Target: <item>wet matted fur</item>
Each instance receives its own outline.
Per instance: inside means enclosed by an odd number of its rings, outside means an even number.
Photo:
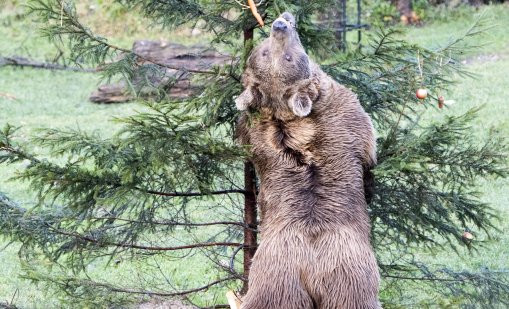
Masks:
[[[257,200],[261,211],[261,241],[251,266],[248,292],[243,299],[242,309],[305,309],[309,308],[332,309],[362,309],[381,308],[378,299],[379,275],[376,261],[370,242],[370,227],[364,185],[370,174],[369,169],[376,164],[375,143],[372,123],[353,93],[333,80],[308,58],[295,31],[295,20],[291,14],[285,12],[273,23],[271,36],[253,50],[243,76],[244,92],[236,99],[237,107],[244,111],[240,118],[237,129],[237,137],[242,144],[250,145],[251,157],[260,178],[260,192]]]

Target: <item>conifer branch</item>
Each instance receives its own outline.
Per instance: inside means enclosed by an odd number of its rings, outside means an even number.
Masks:
[[[217,285],[221,283],[238,279],[234,277],[227,277],[209,283],[203,286],[192,289],[182,291],[174,292],[160,292],[145,290],[140,290],[124,288],[119,287],[115,286],[105,283],[101,283],[88,280],[79,280],[81,284],[85,284],[90,285],[97,287],[101,287],[113,292],[125,293],[132,294],[139,294],[151,296],[170,297],[182,296],[206,290],[213,286]]]
[[[91,243],[97,244],[101,246],[108,246],[124,248],[133,249],[145,250],[150,251],[174,251],[179,250],[218,246],[221,247],[229,247],[227,246],[236,247],[242,244],[239,243],[227,242],[221,242],[199,243],[188,245],[168,247],[152,246],[143,245],[112,242],[99,240],[89,236],[82,235],[78,233],[72,233],[53,228],[54,227],[49,226],[50,230],[58,234],[71,237]]]
[[[79,20],[72,3],[61,3],[59,6],[57,1],[45,3],[41,0],[35,0],[29,7],[31,12],[39,14],[43,20],[59,19],[61,21],[60,25],[48,25],[45,31],[48,37],[54,40],[56,35],[61,39],[65,34],[76,40],[75,44],[80,44],[74,56],[75,60],[83,57],[88,53],[96,51],[100,53],[100,56],[94,59],[103,61],[106,54],[110,51],[119,52],[127,54],[131,54],[142,60],[164,68],[185,72],[203,74],[218,75],[218,72],[211,70],[203,70],[174,66],[159,62],[144,56],[131,50],[109,43],[105,38],[94,35],[91,30],[81,23]],[[84,43],[88,41],[87,45]]]
[[[154,190],[148,190],[137,187],[134,187],[133,189],[150,194],[162,196],[173,197],[197,197],[213,195],[240,194],[246,194],[246,190],[238,189],[233,189],[221,190],[206,192],[165,192]],[[34,163],[41,163],[41,161],[34,156],[19,149],[15,148],[11,145],[3,144],[0,143],[0,151],[4,151],[13,154],[22,159],[26,159],[31,161]],[[105,183],[104,185],[116,187],[122,187],[122,184],[114,183]],[[80,182],[76,179],[73,179],[74,182]]]
[[[385,278],[390,278],[403,280],[420,281],[433,281],[454,282],[460,282],[468,280],[467,278],[463,279],[440,278],[434,277],[419,277],[403,276],[397,275],[383,274],[381,275]]]
[[[205,70],[193,69],[184,67],[180,67],[174,66],[159,62],[153,60],[140,54],[128,49],[120,47],[116,45],[109,43],[105,40],[100,40],[90,32],[83,29],[87,29],[80,24],[82,31],[80,34],[85,35],[92,41],[105,46],[109,49],[119,52],[122,52],[128,54],[133,54],[138,58],[142,60],[164,68],[171,69],[178,71],[194,73],[203,74],[208,74],[217,75],[217,72],[210,70]],[[78,34],[77,32],[72,34]]]
[[[108,283],[95,281],[88,279],[64,278],[51,278],[44,275],[44,279],[64,287],[64,289],[72,289],[75,287],[92,287],[98,289],[103,289],[112,292],[130,294],[137,294],[149,296],[168,297],[184,296],[195,293],[205,291],[212,287],[225,282],[236,280],[239,280],[236,278],[231,276],[216,280],[199,287],[191,289],[172,292],[167,292],[135,289],[119,287]]]
[[[145,192],[150,194],[161,195],[159,196],[180,197],[192,197],[203,196],[214,195],[235,194],[247,194],[247,190],[237,189],[232,189],[228,190],[223,190],[207,192],[165,192],[150,190],[146,190]]]
[[[196,227],[203,226],[226,225],[233,225],[245,228],[250,228],[242,222],[232,221],[223,221],[209,222],[193,223],[177,222],[169,220],[165,221],[146,221],[126,219],[124,218],[112,216],[105,216],[103,217],[95,217],[92,219],[101,220],[112,220],[124,222],[155,225],[175,226],[179,226]]]
[[[0,141],[0,151],[4,151],[11,154],[15,155],[15,157],[11,159],[15,160],[13,161],[21,160],[25,160],[25,159],[35,163],[40,163],[41,161],[35,157],[30,154],[29,154],[18,148],[13,147],[12,145],[4,144]],[[3,159],[0,155],[0,162],[2,162],[4,158]]]

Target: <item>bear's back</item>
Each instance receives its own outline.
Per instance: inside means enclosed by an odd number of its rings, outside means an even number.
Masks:
[[[274,221],[269,225],[280,224],[302,224],[321,228],[323,225],[338,226],[349,224],[366,225],[367,217],[363,185],[363,158],[365,150],[366,138],[370,139],[373,135],[370,121],[353,93],[323,74],[320,78],[320,95],[314,104],[312,113],[306,117],[293,117],[283,120],[274,118],[270,110],[260,110],[258,115],[250,116],[244,115],[239,124],[240,135],[244,135],[243,142],[251,145],[252,159],[257,169],[261,184],[259,201],[263,214],[263,220]]]

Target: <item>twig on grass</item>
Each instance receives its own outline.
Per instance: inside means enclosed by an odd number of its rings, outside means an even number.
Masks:
[[[71,71],[78,72],[86,72],[90,73],[99,71],[96,69],[84,68],[76,67],[72,67],[59,64],[53,63],[42,62],[22,57],[18,56],[14,56],[8,57],[0,56],[0,67],[4,66],[27,67],[42,69],[59,70]]]
[[[0,92],[0,97],[4,97],[12,100],[17,100],[19,99],[15,96],[11,94],[7,93]]]

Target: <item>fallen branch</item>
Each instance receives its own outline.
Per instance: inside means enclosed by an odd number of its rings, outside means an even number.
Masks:
[[[0,55],[0,67],[5,66],[28,67],[42,69],[57,70],[61,70],[79,72],[97,72],[97,69],[91,69],[67,66],[59,64],[53,63],[42,62],[18,56],[4,57]]]
[[[0,97],[4,97],[12,100],[18,100],[16,99],[18,98],[13,95],[8,93],[4,93],[0,92]]]
[[[229,305],[231,309],[240,309],[241,305],[241,301],[234,291],[231,290],[227,292],[226,295]]]

